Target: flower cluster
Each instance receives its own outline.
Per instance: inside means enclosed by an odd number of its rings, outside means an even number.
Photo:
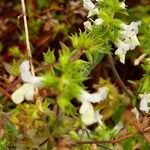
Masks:
[[[82,104],[79,111],[81,115],[82,122],[86,125],[90,125],[97,122],[100,124],[102,123],[101,118],[102,120],[102,115],[100,115],[99,111],[97,111],[95,112],[92,104],[90,103],[98,103],[105,99],[106,99],[107,95],[108,92],[107,87],[101,87],[103,88],[99,88],[97,92],[92,94],[86,91],[82,91],[79,97],[79,101],[80,100]]]
[[[17,104],[21,103],[24,99],[29,100],[27,101],[32,100],[34,99],[34,89],[41,86],[42,84],[43,77],[36,77],[32,76],[31,71],[30,73],[30,68],[29,61],[27,60],[23,62],[22,63],[20,66],[21,78],[23,82],[25,82],[24,84],[11,95],[12,101]]]
[[[93,2],[90,1],[92,0],[83,0],[84,4],[83,3],[84,8],[86,8],[89,12],[88,13],[88,17],[95,16],[93,15],[98,15],[99,13],[99,11],[97,7],[96,8],[96,4],[95,6]],[[92,20],[91,17],[89,22],[89,20],[85,22],[84,23],[85,28],[89,30],[93,30],[92,29],[93,25],[95,25],[98,26],[102,24],[103,22],[104,21],[100,18],[96,18],[98,19]],[[99,1],[97,0],[95,1],[100,2],[100,0]],[[93,24],[92,26],[92,22]]]
[[[118,40],[116,44],[116,46],[119,48],[115,51],[116,52],[114,53],[120,57],[120,62],[125,63],[125,53],[126,55],[127,51],[132,50],[134,50],[136,46],[138,46],[140,44],[138,40],[136,35],[138,34],[138,27],[140,24],[140,22],[133,22],[129,25],[127,25],[123,23],[121,25],[122,30],[121,35],[121,39]]]

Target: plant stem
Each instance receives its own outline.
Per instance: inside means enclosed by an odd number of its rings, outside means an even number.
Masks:
[[[112,56],[110,55],[112,54],[108,54],[108,58],[111,66],[113,68],[111,68],[116,79],[121,87],[126,93],[129,97],[133,98],[134,96],[134,94],[125,86],[118,73],[114,65]]]
[[[25,1],[23,0],[21,0],[22,10],[24,22],[25,33],[26,41],[26,45],[27,53],[29,58],[31,70],[31,74],[34,76],[35,76],[34,67],[32,61],[32,55],[30,45],[29,39],[29,35],[27,21],[26,12]]]

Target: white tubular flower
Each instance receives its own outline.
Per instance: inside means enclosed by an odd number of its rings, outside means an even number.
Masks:
[[[84,21],[84,25],[86,29],[91,30],[92,30],[92,27],[94,26],[92,26],[90,21],[86,21],[85,23]]]
[[[41,77],[36,77],[32,76],[32,75],[29,70],[30,68],[29,61],[24,61],[20,66],[21,78],[25,84],[24,84],[11,95],[12,101],[17,104],[21,103],[24,99],[28,100],[29,101],[34,99],[34,90],[36,87],[40,87],[42,84],[42,82],[43,78]]]
[[[148,105],[149,102],[150,104],[150,93],[148,94],[141,94],[140,97],[142,98],[140,104],[140,110],[145,111],[147,114],[149,112],[150,108]]]
[[[29,61],[27,60],[23,62],[22,63],[20,66],[21,78],[24,82],[33,84],[35,87],[41,86],[41,85],[43,78],[41,77],[36,77],[32,76],[31,72],[29,70],[30,68]]]
[[[106,99],[107,95],[108,95],[108,91],[107,87],[100,87],[97,92],[94,93],[90,93],[84,90],[82,91],[79,97],[79,100],[83,103],[89,101],[87,102],[97,103],[105,99]]]
[[[125,61],[125,55],[126,53],[129,49],[129,44],[124,43],[123,41],[119,40],[117,44],[116,44],[118,48],[115,52],[115,54],[119,56],[120,60],[120,63],[121,61],[124,65]]]
[[[95,103],[101,102],[102,100],[106,99],[107,95],[108,95],[108,91],[107,87],[103,87],[99,88],[97,92],[90,95],[89,100],[90,102]]]
[[[94,24],[98,26],[102,24],[103,23],[103,19],[99,18],[95,20],[94,23]]]
[[[137,120],[139,120],[139,116],[140,114],[135,106],[131,111],[135,114]]]

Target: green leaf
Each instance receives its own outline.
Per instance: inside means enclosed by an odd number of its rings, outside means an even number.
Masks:
[[[62,95],[57,98],[57,102],[59,106],[62,110],[64,112],[68,114],[74,114],[74,107],[70,102],[70,100],[66,97]]]
[[[123,104],[120,104],[120,105],[116,111],[114,113],[112,117],[113,121],[115,121],[116,124],[119,122],[125,109],[125,104],[121,103]]]
[[[5,128],[7,132],[8,137],[11,141],[12,139],[13,138],[14,138],[18,136],[18,132],[14,125],[15,124],[13,124],[10,122],[6,122],[5,127]]]
[[[49,0],[37,0],[38,5],[40,9],[44,8],[45,6],[46,8],[49,3]]]
[[[130,138],[126,140],[125,139],[122,143],[123,147],[124,150],[133,150],[134,141]]]
[[[19,62],[17,62],[14,60],[12,64],[9,64],[5,62],[3,62],[5,68],[8,73],[13,75],[18,76],[20,74],[19,65],[20,65]]]
[[[150,144],[149,143],[145,141],[143,145],[142,143],[142,149],[140,150],[149,150],[150,148]]]
[[[7,143],[5,139],[0,139],[0,150],[7,150]]]
[[[20,52],[18,47],[16,46],[12,46],[14,47],[10,47],[9,50],[10,54],[15,57],[19,57],[21,53]]]
[[[56,60],[55,58],[54,51],[51,51],[49,48],[48,50],[45,54],[44,52],[44,59],[46,63],[50,64],[54,64]]]

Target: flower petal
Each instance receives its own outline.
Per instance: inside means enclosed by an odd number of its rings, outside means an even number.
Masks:
[[[42,84],[43,77],[36,77],[32,76],[31,72],[30,71],[29,61],[27,59],[25,62],[24,60],[20,66],[21,76],[21,78],[24,82],[33,84],[35,87],[40,87]]]
[[[82,103],[82,104],[79,111],[81,115],[81,119],[84,124],[86,125],[90,125],[96,122],[94,115],[94,110],[92,104],[89,102],[86,102]]]
[[[140,96],[142,95],[139,96],[142,98],[141,100],[139,109],[146,112],[147,114],[149,112],[150,108],[148,105],[149,102],[150,104],[150,94],[143,94],[145,95]]]
[[[91,2],[91,0],[84,0],[83,3],[83,7],[89,10],[89,11],[94,9],[95,7],[94,3]]]
[[[82,103],[82,104],[79,111],[80,114],[87,114],[85,113],[92,112],[94,115],[94,110],[92,104],[89,102],[86,102]]]
[[[31,83],[27,83],[23,85],[24,92],[24,96],[26,100],[31,101],[34,99],[34,85],[30,84]]]
[[[42,86],[42,82],[44,78],[42,77],[32,77],[30,81],[30,83],[34,85],[34,87],[41,87]]]
[[[25,61],[23,61],[20,66],[21,78],[24,82],[30,82],[32,77],[31,72],[28,70],[30,70],[29,61],[27,60]]]
[[[99,14],[99,12],[98,8],[97,8],[90,10],[87,17],[90,17],[94,15]]]
[[[94,23],[94,24],[98,26],[102,24],[103,23],[103,19],[99,18],[95,20]]]
[[[98,112],[100,111],[96,111],[94,114],[95,121],[99,123],[101,125],[102,124],[102,120],[103,116]]]
[[[86,29],[91,30],[92,30],[92,27],[94,26],[92,26],[90,21],[86,21],[85,23],[84,21],[84,25]]]
[[[24,99],[24,87],[22,86],[16,90],[11,96],[12,101],[16,104],[20,104]]]
[[[100,100],[103,100],[107,98],[108,93],[108,89],[105,85],[105,87],[100,87],[98,90],[98,92],[100,96]]]
[[[83,90],[79,96],[79,100],[83,103],[88,101],[90,97],[90,93],[84,90]]]
[[[123,124],[120,122],[114,126],[113,130],[115,130],[118,134],[123,128]]]
[[[120,62],[124,64],[125,62],[125,55],[126,53],[123,49],[119,48],[115,51],[115,54],[119,56],[120,60]]]
[[[29,62],[30,61],[26,60],[22,62],[20,66],[20,68],[21,74],[25,72],[28,72],[30,68]]]

